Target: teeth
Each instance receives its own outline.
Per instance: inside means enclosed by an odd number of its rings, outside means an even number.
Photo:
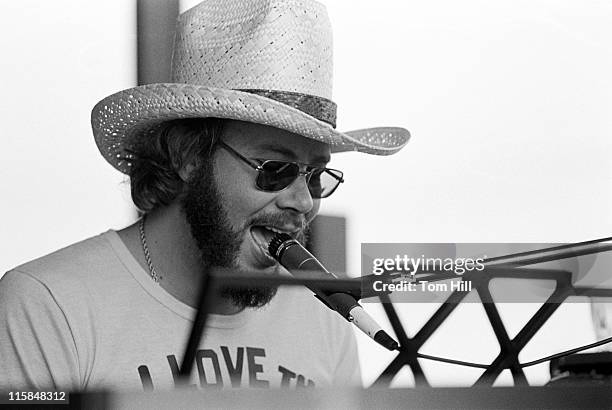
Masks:
[[[265,228],[273,232],[278,233],[287,233],[285,232],[280,230],[274,227],[268,226],[265,227]]]

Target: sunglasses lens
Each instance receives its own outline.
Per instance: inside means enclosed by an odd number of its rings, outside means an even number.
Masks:
[[[340,171],[329,169],[318,169],[313,172],[308,184],[310,192],[313,198],[324,198],[332,194],[338,186],[342,180],[343,173]]]
[[[290,163],[282,161],[267,160],[261,166],[262,168],[258,175],[257,184],[261,189],[268,191],[278,191],[283,189],[290,185],[296,178],[299,174],[299,166],[294,163]]]
[[[299,164],[283,161],[267,160],[262,164],[257,180],[257,186],[262,190],[274,192],[282,190],[293,183],[300,174]],[[316,168],[309,177],[308,184],[309,191],[313,198],[324,198],[332,194],[341,182],[343,175],[341,171],[330,169]]]

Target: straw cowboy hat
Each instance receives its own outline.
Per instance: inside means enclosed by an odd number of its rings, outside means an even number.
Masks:
[[[394,127],[373,128],[346,132],[335,131],[336,105],[331,101],[332,85],[332,36],[330,23],[324,6],[312,0],[206,0],[179,16],[175,36],[172,64],[172,82],[139,86],[116,93],[100,101],[92,111],[91,122],[97,146],[107,161],[120,171],[129,175],[131,155],[124,150],[139,138],[144,138],[162,122],[175,119],[213,117],[239,120],[263,124],[286,130],[331,145],[332,152],[355,151],[387,156],[398,151],[407,143],[410,135],[406,129]]]

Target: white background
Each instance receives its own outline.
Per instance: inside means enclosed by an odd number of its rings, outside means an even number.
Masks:
[[[346,171],[346,182],[322,208],[322,212],[348,217],[348,272],[359,275],[360,242],[574,242],[612,235],[612,75],[612,56],[609,40],[612,36],[612,5],[606,1],[517,0],[325,1],[334,27],[335,73],[334,99],[339,105],[338,129],[345,130],[381,125],[404,126],[414,135],[405,150],[392,157],[368,157],[357,154],[339,154],[331,164]],[[97,153],[88,120],[92,106],[106,95],[135,85],[135,2],[126,0],[0,2],[0,45],[2,64],[0,179],[1,197],[0,272],[66,245],[111,228],[121,228],[134,219],[127,184]],[[499,351],[479,304],[462,305],[421,352],[479,362],[491,361]],[[566,304],[519,356],[523,362],[594,340],[588,304]],[[425,371],[433,385],[471,385],[481,371],[423,361]],[[368,385],[393,357],[359,335],[364,380]],[[514,304],[501,307],[512,337],[519,330],[535,306]],[[419,303],[399,308],[410,331],[415,332],[436,307]],[[546,364],[527,369],[529,381],[539,385],[549,380]],[[393,385],[412,385],[410,372],[403,372]],[[183,1],[182,9],[198,1]],[[498,382],[510,383],[507,375]]]

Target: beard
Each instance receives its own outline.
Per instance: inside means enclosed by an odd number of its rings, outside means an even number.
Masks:
[[[212,267],[218,267],[239,270],[239,257],[242,241],[247,230],[253,225],[266,225],[288,219],[281,214],[262,214],[244,223],[240,229],[233,228],[230,222],[223,204],[223,199],[220,193],[213,174],[213,162],[211,158],[203,161],[192,173],[187,180],[185,193],[181,201],[182,209],[190,228],[191,233],[200,251],[204,272]],[[277,293],[278,286],[252,286],[250,287],[221,287],[219,291],[220,296],[229,300],[240,309],[249,308],[261,308],[270,302]],[[301,222],[302,229],[296,239],[303,241],[307,240],[308,224]]]

